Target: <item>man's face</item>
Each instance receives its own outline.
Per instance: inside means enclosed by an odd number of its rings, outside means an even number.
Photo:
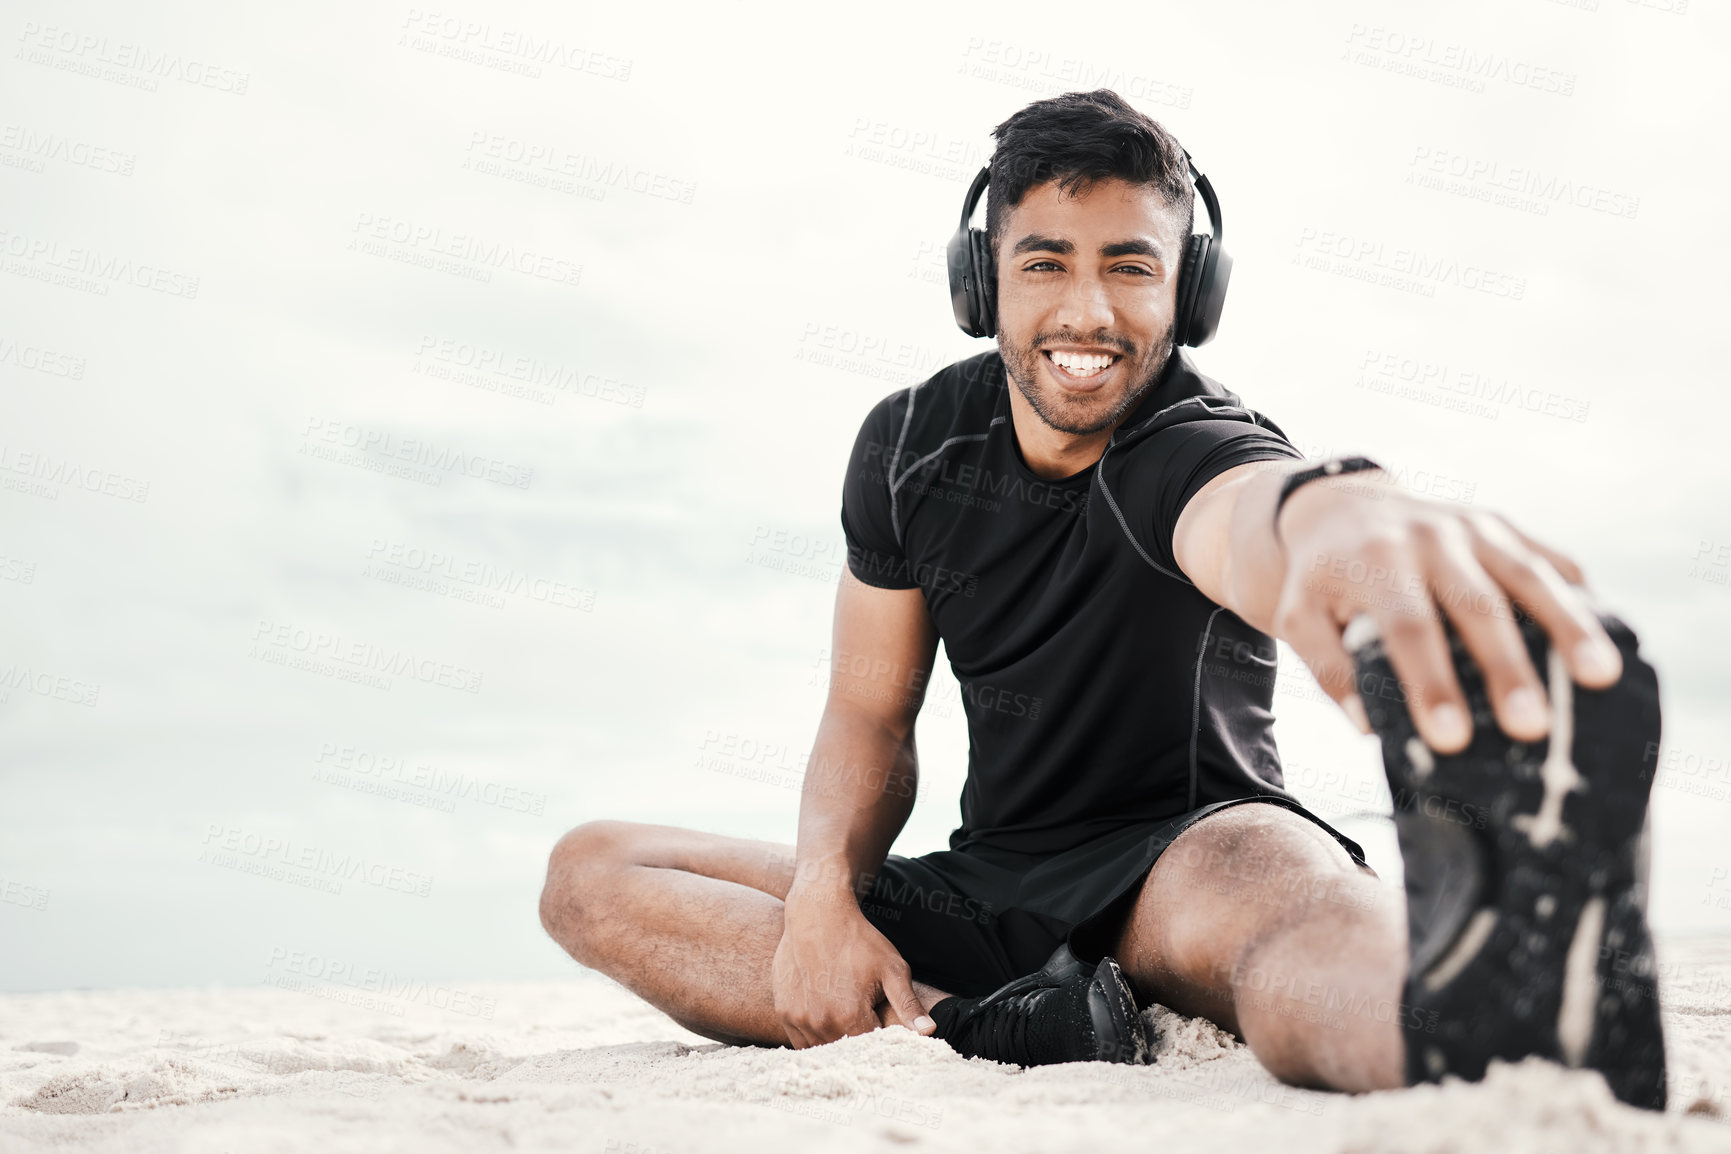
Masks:
[[[1085,437],[1115,427],[1152,385],[1171,353],[1177,279],[1186,238],[1179,236],[1180,224],[1152,187],[1112,178],[1082,188],[1076,196],[1061,195],[1056,181],[1034,186],[1009,213],[998,245],[998,342],[1009,375],[1040,420],[1059,432]]]

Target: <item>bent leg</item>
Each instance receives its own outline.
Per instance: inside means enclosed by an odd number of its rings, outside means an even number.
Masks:
[[[610,976],[695,1033],[733,1044],[785,1045],[788,1039],[775,1010],[771,968],[783,931],[783,901],[794,876],[794,847],[656,825],[601,820],[579,826],[560,839],[552,853],[539,911],[546,930],[577,962]],[[927,1009],[941,994],[917,983],[914,988]]]
[[[539,911],[546,931],[578,962],[610,976],[692,1031],[727,1042],[778,1044],[787,1039],[775,1015],[770,977],[772,960],[782,934],[782,901],[793,876],[794,847],[739,839],[664,826],[605,821],[578,826],[559,840],[552,853]]]
[[[1244,804],[1213,813],[1183,832],[1155,863],[1128,914],[1115,947],[1115,955],[1141,995],[1183,1013],[1204,1016],[1243,1038],[1269,1072],[1292,1084],[1356,1091],[1404,1086],[1400,999],[1408,961],[1403,895],[1362,872],[1330,834],[1302,816],[1272,804]]]

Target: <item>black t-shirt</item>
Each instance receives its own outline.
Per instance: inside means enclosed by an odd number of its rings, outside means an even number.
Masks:
[[[1276,426],[1198,370],[1180,348],[1170,357],[1159,381],[1113,435],[1100,461],[1068,479],[1044,480],[1027,468],[1015,439],[1005,369],[996,350],[951,365],[921,384],[886,397],[865,417],[844,483],[842,519],[852,573],[870,586],[921,589],[959,684],[970,735],[969,769],[951,849],[980,845],[1033,854],[1058,852],[1133,823],[1165,820],[1212,801],[1255,795],[1287,796],[1272,732],[1274,642],[1198,591],[1180,572],[1171,548],[1176,521],[1186,502],[1215,475],[1246,462],[1302,457]]]

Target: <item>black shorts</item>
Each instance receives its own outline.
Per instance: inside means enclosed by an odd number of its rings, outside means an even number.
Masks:
[[[1259,796],[1214,803],[1161,823],[1133,826],[1054,855],[1027,855],[979,846],[965,851],[943,850],[912,858],[890,854],[860,907],[869,921],[891,941],[909,964],[914,979],[961,996],[979,996],[1043,966],[1061,942],[1069,941],[1079,955],[1090,959],[1110,950],[1111,941],[1139,886],[1160,855],[1186,828],[1213,812],[1250,801],[1277,804],[1301,814],[1329,832],[1361,867],[1367,868],[1361,847],[1300,805],[1275,797]]]

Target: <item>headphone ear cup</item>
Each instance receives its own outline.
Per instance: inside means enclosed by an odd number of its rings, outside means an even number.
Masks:
[[[1173,338],[1175,345],[1181,346],[1196,343],[1192,340],[1195,330],[1193,319],[1195,305],[1199,295],[1198,288],[1205,272],[1206,260],[1212,238],[1207,234],[1191,234],[1185,249],[1176,292]]]
[[[978,308],[975,301],[978,278],[974,268],[975,248],[969,229],[964,226],[953,234],[947,245],[946,260],[953,314],[957,324],[968,336],[978,336]]]
[[[1192,305],[1187,342],[1194,347],[1203,344],[1216,336],[1232,269],[1232,259],[1223,246],[1211,243],[1200,271]]]
[[[977,304],[977,335],[988,337],[996,335],[996,298],[997,282],[994,262],[987,233],[979,229],[970,229],[973,260],[975,296]]]

